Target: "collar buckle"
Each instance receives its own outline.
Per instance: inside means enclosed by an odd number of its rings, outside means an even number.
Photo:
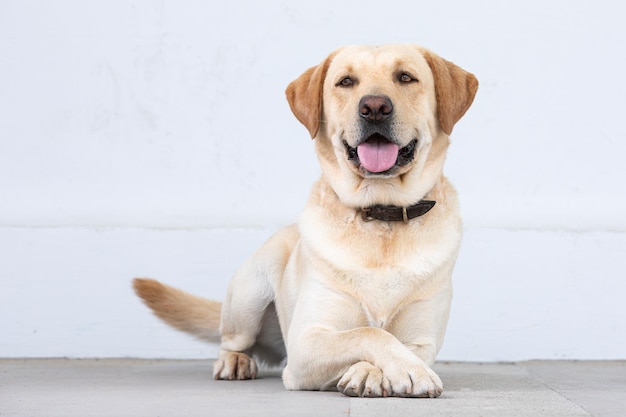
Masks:
[[[370,222],[377,219],[369,215],[372,209],[373,208],[369,207],[367,208],[363,208],[360,210],[362,219],[365,222]]]

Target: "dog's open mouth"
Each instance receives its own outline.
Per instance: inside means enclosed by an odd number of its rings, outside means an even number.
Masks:
[[[345,141],[344,142],[347,151],[348,159],[357,166],[371,173],[378,174],[383,174],[397,166],[404,166],[413,160],[417,143],[416,139],[412,140],[407,146],[401,148],[383,135],[377,133],[372,135],[364,141],[359,144],[356,148],[352,147]]]

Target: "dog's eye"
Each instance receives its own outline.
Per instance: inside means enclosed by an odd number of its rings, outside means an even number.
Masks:
[[[341,79],[337,85],[337,86],[344,87],[351,87],[354,83],[354,82],[351,77],[343,77],[345,78]]]
[[[409,83],[417,80],[407,73],[401,73],[399,76],[399,81],[403,83]]]

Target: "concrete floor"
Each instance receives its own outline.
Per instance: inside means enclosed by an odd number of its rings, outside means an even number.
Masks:
[[[336,392],[292,392],[284,390],[278,373],[267,372],[255,381],[215,381],[211,379],[211,361],[131,360],[23,360],[0,360],[0,416],[32,417],[41,416],[127,416],[131,417],[220,416],[405,416],[551,416],[626,416],[626,361],[597,362],[538,361],[509,364],[439,363],[434,367],[444,381],[445,391],[439,399],[408,399],[396,398],[374,399],[348,398]]]

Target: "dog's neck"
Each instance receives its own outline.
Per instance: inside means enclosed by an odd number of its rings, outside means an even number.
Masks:
[[[375,221],[390,222],[400,222],[409,223],[411,220],[424,215],[430,211],[437,203],[438,197],[442,197],[437,191],[437,184],[434,185],[433,189],[422,198],[415,203],[407,205],[373,204],[363,207],[355,207],[342,201],[331,185],[323,175],[314,189],[318,191],[312,193],[311,197],[317,204],[327,208],[334,206],[336,210],[345,212],[350,211],[358,216],[365,222]]]

